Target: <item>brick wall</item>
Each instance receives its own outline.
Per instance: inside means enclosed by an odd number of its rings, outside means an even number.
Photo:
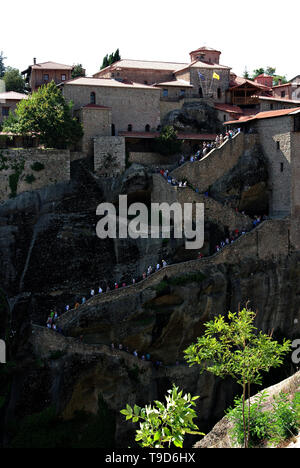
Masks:
[[[0,150],[0,200],[7,200],[13,193],[16,188],[16,195],[25,191],[35,190],[50,185],[61,182],[70,180],[70,154],[69,150],[54,150],[48,149],[46,150],[31,148],[29,149],[22,149]],[[40,170],[36,170],[31,166],[35,163],[39,163],[43,164],[44,168]]]

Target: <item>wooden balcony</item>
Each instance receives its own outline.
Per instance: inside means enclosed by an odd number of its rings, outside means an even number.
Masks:
[[[233,105],[242,106],[256,105],[259,104],[259,99],[258,97],[246,96],[240,97],[236,96],[232,96],[232,103]]]

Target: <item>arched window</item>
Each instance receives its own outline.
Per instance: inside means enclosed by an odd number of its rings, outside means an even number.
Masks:
[[[132,132],[132,124],[128,124],[128,132]]]
[[[90,104],[96,104],[96,97],[95,92],[91,92],[90,95]]]
[[[148,123],[145,127],[145,131],[147,132],[150,132],[150,126]]]

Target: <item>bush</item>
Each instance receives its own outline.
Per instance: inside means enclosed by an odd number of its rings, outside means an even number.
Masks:
[[[298,435],[299,425],[300,397],[299,399],[300,392],[291,402],[286,394],[282,393],[276,396],[274,396],[273,413],[272,436],[271,440],[275,445],[282,441],[289,438],[294,435]]]
[[[282,393],[274,397],[271,411],[263,410],[264,404],[268,396],[266,392],[262,392],[251,405],[250,410],[250,430],[249,447],[255,447],[266,441],[275,446],[292,436],[297,435],[299,430],[300,414],[300,392],[296,394],[292,402],[291,402],[286,394]],[[228,419],[235,425],[231,431],[232,440],[240,445],[244,443],[244,428],[242,410],[242,398],[235,398],[235,404],[234,408],[229,408],[226,412]],[[248,411],[245,412],[246,426],[248,423]]]
[[[44,169],[45,168],[44,164],[37,161],[35,162],[31,165],[31,169],[34,171],[38,172]]]
[[[154,151],[166,156],[175,154],[181,151],[181,147],[182,145],[181,141],[177,139],[177,134],[173,126],[167,126],[163,128],[159,137],[154,139],[152,146]]]
[[[250,411],[249,441],[249,447],[253,447],[259,445],[262,441],[271,437],[270,427],[271,425],[271,411],[262,411],[262,407],[267,397],[266,392],[262,392],[258,397],[255,402],[251,404]],[[244,445],[244,434],[243,411],[243,404],[242,397],[239,397],[234,400],[235,404],[234,408],[229,408],[226,412],[228,418],[234,425],[230,434],[234,442],[240,445]],[[245,412],[246,428],[248,425],[248,411]]]
[[[36,180],[35,176],[32,174],[30,174],[26,176],[25,179],[26,183],[31,184]]]

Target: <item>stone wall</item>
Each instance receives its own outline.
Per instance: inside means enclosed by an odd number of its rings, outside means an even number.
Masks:
[[[93,138],[99,136],[111,136],[112,133],[111,126],[112,121],[111,110],[110,108],[102,107],[83,107],[79,113],[81,122],[83,126],[84,134],[81,143],[81,151],[89,155],[93,155],[94,145]]]
[[[254,147],[257,142],[257,135],[245,135],[242,133],[238,133],[233,139],[226,142],[220,147],[211,151],[211,152],[199,161],[192,162],[188,162],[173,171],[172,174],[178,180],[188,180],[194,187],[198,188],[200,192],[204,192],[208,190],[209,186],[211,185],[237,164],[238,160],[246,150],[249,150]]]
[[[293,118],[289,116],[261,119],[256,122],[256,128],[259,133],[260,141],[263,151],[269,162],[269,183],[270,197],[269,201],[270,211],[270,215],[275,216],[287,216],[291,214],[291,186],[292,182],[291,177],[291,133],[293,129]]]
[[[110,137],[101,136],[94,139],[94,169],[97,175],[113,177],[121,173],[125,170],[125,138],[123,137],[110,136]]]
[[[284,100],[278,101],[277,101],[270,99],[271,100],[264,99],[260,99],[260,112],[263,112],[272,110],[276,110],[293,108],[300,107],[300,100],[298,104],[295,103],[295,104],[287,102],[285,104]]]
[[[166,202],[170,204],[178,201],[182,206],[186,203],[204,203],[205,209],[204,217],[205,221],[209,221],[221,226],[224,226],[228,228],[230,232],[236,229],[250,229],[252,225],[251,219],[247,216],[237,212],[230,208],[225,206],[211,198],[195,192],[191,189],[187,187],[183,188],[169,184],[160,174],[153,174],[153,185],[151,197],[152,203],[159,203]]]
[[[151,85],[157,83],[170,81],[174,79],[173,72],[172,70],[155,70],[150,68],[148,69],[121,68],[118,71],[114,70],[101,70],[93,76],[96,78],[113,78],[129,80],[138,83]]]
[[[152,287],[166,278],[203,270],[206,266],[210,265],[226,263],[231,264],[240,264],[241,260],[252,259],[274,259],[287,256],[290,251],[289,233],[290,225],[287,220],[269,220],[264,222],[250,232],[240,237],[232,244],[226,246],[220,251],[209,257],[170,265],[154,273],[149,277],[142,281],[134,285],[111,291],[101,295],[97,295],[87,301],[86,305],[82,305],[77,309],[66,312],[59,318],[58,322],[59,326],[63,328],[68,325],[70,321],[75,322],[82,317],[87,307],[107,304],[116,301],[133,298],[137,298],[140,293],[146,296],[142,300],[146,300],[148,288]]]
[[[69,150],[58,150],[29,148],[31,149],[20,149],[0,150],[0,201],[3,201],[22,192],[35,190],[43,187],[70,180],[70,154]]]
[[[158,153],[146,152],[129,152],[129,163],[135,163],[140,164],[148,166],[157,166],[166,168],[166,166],[175,165],[178,161],[178,155],[166,156],[162,155]]]
[[[230,74],[230,69],[218,69],[217,67],[213,69],[202,68],[200,64],[196,64],[190,68],[190,82],[194,87],[194,92],[198,92],[198,90],[201,86],[204,94],[208,94],[213,97],[214,102],[225,103],[226,97],[226,92],[229,88]],[[220,76],[220,80],[214,79],[212,77],[214,71]],[[198,70],[205,78],[205,80],[200,80],[198,74]],[[220,91],[220,95],[218,95],[218,87]]]
[[[292,182],[291,185],[291,198],[292,202],[291,213],[291,244],[295,249],[300,250],[300,181],[300,132],[293,132],[291,135],[292,152],[291,171]]]
[[[133,86],[114,86],[86,85],[64,84],[64,96],[68,101],[71,100],[74,104],[74,110],[82,108],[90,103],[90,93],[95,92],[96,105],[106,106],[111,108],[111,122],[115,127],[116,135],[121,131],[128,131],[128,125],[132,125],[132,131],[145,131],[146,125],[149,125],[151,130],[156,130],[160,122],[160,89],[146,86],[137,87]]]

